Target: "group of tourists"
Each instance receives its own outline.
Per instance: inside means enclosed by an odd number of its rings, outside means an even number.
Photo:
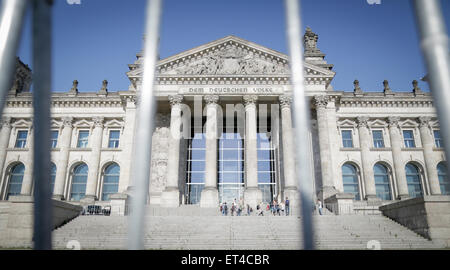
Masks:
[[[227,216],[230,211],[231,216],[241,216],[243,211],[247,211],[246,212],[249,217],[253,211],[249,204],[244,205],[244,203],[242,199],[238,203],[235,198],[230,207],[226,202],[220,204],[220,212],[221,212],[223,216]]]
[[[256,215],[260,216],[264,216],[265,211],[274,216],[278,215],[279,216],[286,216],[290,215],[290,202],[287,196],[285,201],[279,202],[275,200],[267,204],[260,202],[256,207]],[[227,202],[220,203],[220,211],[223,216],[228,216],[228,212],[232,216],[236,215],[237,216],[241,216],[243,211],[248,216],[252,215],[253,211],[254,211],[252,207],[248,204],[244,204],[243,200],[242,198],[238,203],[236,199],[228,206]]]

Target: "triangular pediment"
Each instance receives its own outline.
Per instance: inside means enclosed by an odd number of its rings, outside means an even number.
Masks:
[[[369,126],[373,128],[384,127],[388,126],[386,125],[388,124],[384,121],[379,119],[375,119],[375,120],[369,122]]]
[[[345,119],[338,121],[338,126],[341,127],[347,128],[350,127],[356,127],[357,125],[355,121],[350,119]]]
[[[288,77],[290,73],[287,55],[246,40],[233,36],[228,36],[221,39],[208,43],[161,60],[157,64],[157,77],[186,77],[195,76],[218,77],[229,76],[248,77],[257,76]],[[305,73],[306,77],[315,78],[321,77],[331,81],[335,74],[333,71],[310,63],[304,62]],[[143,74],[142,66],[143,60],[141,53],[134,64],[129,65],[130,70],[127,74],[132,82],[139,80]]]
[[[400,127],[410,128],[414,128],[418,126],[418,123],[414,121],[412,121],[411,119],[407,119],[399,123]]]

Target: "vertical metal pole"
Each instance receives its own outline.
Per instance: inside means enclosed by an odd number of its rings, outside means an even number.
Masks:
[[[142,86],[138,98],[137,122],[134,145],[134,153],[135,172],[133,182],[134,187],[131,198],[131,212],[128,229],[128,249],[144,249],[144,231],[145,221],[144,217],[145,213],[145,207],[149,190],[152,136],[155,121],[156,101],[153,94],[155,75],[155,70],[158,50],[159,28],[162,0],[148,0],[147,5],[146,32],[146,37],[144,49],[144,62],[143,66],[144,70]]]
[[[50,119],[51,97],[51,35],[52,31],[51,12],[51,8],[53,0],[33,0],[32,36],[33,38],[33,79],[34,83],[33,96],[33,101],[34,115],[33,119],[34,133],[34,144],[33,177],[35,182],[34,201],[34,249],[48,250],[52,248],[51,238],[53,217],[52,212],[52,205],[50,185]]]
[[[29,0],[3,0],[2,2],[0,18],[0,118],[2,115],[7,94],[12,86],[14,76],[16,68],[16,54],[20,39],[24,19],[25,11]]]
[[[304,250],[314,249],[314,242],[312,212],[313,201],[312,200],[313,188],[311,176],[311,169],[310,164],[311,158],[308,151],[309,147],[308,143],[310,126],[309,119],[310,111],[308,102],[306,101],[303,70],[303,59],[300,30],[301,24],[299,16],[300,10],[300,5],[298,0],[286,0],[285,5],[287,32],[288,43],[290,59],[292,91],[293,93],[293,120],[295,136],[296,162],[301,200],[301,210],[303,229]]]
[[[439,0],[414,0],[414,7],[418,29],[420,34],[420,43],[425,60],[428,72],[430,89],[434,99],[439,119],[441,132],[443,136],[444,147],[447,161],[450,161],[450,69],[450,63],[449,40],[443,17]],[[447,166],[448,172],[450,175],[450,166]]]

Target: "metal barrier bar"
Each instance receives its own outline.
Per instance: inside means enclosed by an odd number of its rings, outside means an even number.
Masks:
[[[4,106],[8,92],[12,86],[16,68],[16,54],[20,39],[24,18],[26,7],[27,9],[28,0],[3,0],[2,2],[0,20],[0,95],[0,118],[2,115]]]
[[[135,174],[133,180],[134,189],[132,193],[131,202],[131,211],[128,229],[128,249],[144,249],[143,235],[145,223],[145,207],[149,190],[151,155],[152,135],[154,127],[156,108],[156,100],[153,94],[155,75],[155,70],[157,58],[159,38],[159,29],[162,0],[148,0],[147,4],[146,37],[144,51],[143,78],[142,87],[139,94],[138,100],[137,123],[135,131],[134,157],[135,167],[134,166]]]
[[[312,197],[313,191],[313,185],[311,179],[310,157],[309,152],[304,150],[309,148],[308,144],[310,127],[309,118],[310,113],[309,104],[305,95],[302,47],[301,42],[302,39],[300,34],[301,24],[299,16],[300,10],[300,5],[298,0],[285,0],[285,6],[288,44],[289,50],[291,73],[291,78],[293,97],[293,120],[295,136],[296,162],[301,200],[301,209],[303,229],[304,249],[314,249],[313,220],[312,221],[313,201]]]
[[[47,250],[52,248],[51,236],[52,230],[53,210],[52,208],[50,176],[50,131],[51,85],[51,43],[52,21],[51,14],[52,0],[33,0],[32,34],[33,38],[33,81],[34,85],[33,94],[33,107],[34,111],[33,124],[34,128],[33,175],[33,180],[35,181],[34,200],[34,249],[40,249]]]
[[[430,89],[435,103],[444,145],[446,160],[450,161],[450,69],[450,63],[449,40],[443,17],[439,0],[414,0],[414,7],[418,28],[420,35],[420,43],[425,60],[428,72]],[[450,174],[450,166],[447,166],[448,173]]]

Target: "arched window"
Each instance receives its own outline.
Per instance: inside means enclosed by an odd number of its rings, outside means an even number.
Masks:
[[[383,200],[390,200],[392,199],[390,187],[390,179],[389,175],[388,170],[383,164],[375,164],[374,169],[374,177],[375,181],[376,193],[377,197]]]
[[[102,200],[105,201],[109,200],[110,195],[118,192],[119,181],[120,173],[120,167],[116,163],[112,163],[105,168],[104,175],[102,193]]]
[[[51,191],[53,194],[54,189],[56,174],[56,166],[52,161],[50,169],[51,186]]]
[[[346,163],[342,167],[342,172],[344,191],[346,193],[350,193],[354,194],[355,201],[356,200],[360,200],[360,195],[358,178],[357,169],[351,164]]]
[[[86,188],[88,173],[88,167],[86,164],[82,163],[78,165],[73,169],[72,185],[70,197],[72,201],[78,201],[85,197]]]
[[[10,171],[9,181],[7,195],[6,200],[8,200],[10,196],[20,195],[24,175],[25,167],[22,163],[13,166]]]
[[[444,195],[450,195],[450,181],[447,175],[447,167],[445,163],[443,162],[442,162],[437,165],[437,167],[438,177],[440,185],[441,193]]]
[[[411,163],[408,163],[405,168],[407,181],[409,196],[413,198],[423,196],[423,194],[421,182],[421,178],[419,170],[417,166]]]

